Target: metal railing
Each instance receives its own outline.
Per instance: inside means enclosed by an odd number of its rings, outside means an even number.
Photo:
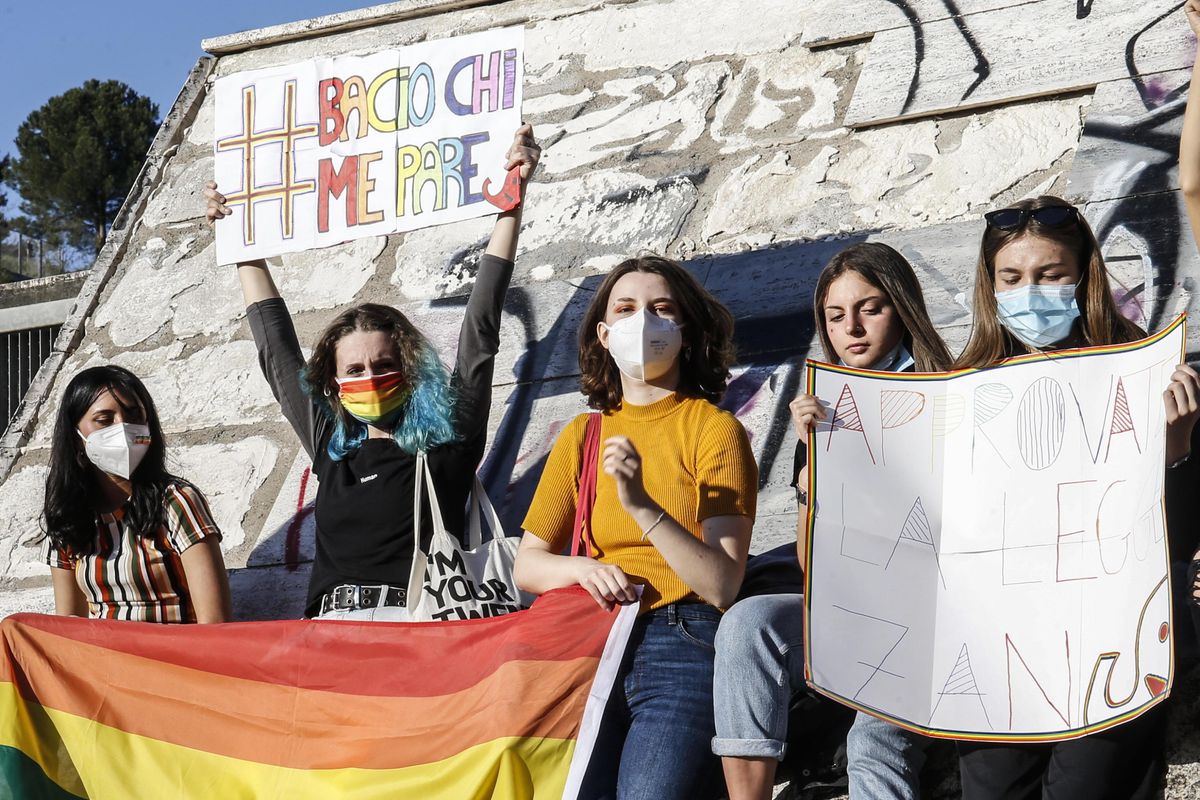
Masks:
[[[0,427],[5,431],[12,422],[24,397],[38,370],[50,355],[61,325],[53,325],[44,327],[10,332],[0,334],[0,364],[5,365],[0,377],[0,420],[4,423]]]

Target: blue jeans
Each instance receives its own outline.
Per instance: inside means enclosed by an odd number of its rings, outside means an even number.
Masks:
[[[926,752],[933,739],[908,731],[878,718],[859,712],[847,737],[848,772],[850,796],[854,798],[869,798],[873,800],[917,800],[920,796],[920,773],[926,759]]]
[[[715,607],[701,604],[674,604],[644,614],[637,620],[603,717],[591,760],[579,794],[579,800],[703,800],[720,797],[724,789],[720,764],[708,747],[713,734],[713,673],[714,641],[721,615]]]
[[[803,596],[798,594],[778,594],[747,597],[734,604],[723,617],[717,634],[714,688],[714,701],[716,736],[711,742],[712,752],[719,756],[772,758],[782,760],[786,752],[789,711],[792,695],[804,689],[803,632]]]

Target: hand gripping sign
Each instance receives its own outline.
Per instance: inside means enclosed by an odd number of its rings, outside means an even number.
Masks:
[[[218,263],[230,263],[477,217],[512,208],[519,202],[520,179],[505,172],[505,154],[521,118],[523,28],[506,28],[424,43],[363,56],[341,56],[228,75],[216,81],[215,178],[236,221],[217,227]]]
[[[1161,333],[1135,343],[1021,357],[994,368],[936,375],[876,373],[809,362],[809,391],[831,405],[829,416],[810,437],[807,665],[809,683],[831,697],[904,727],[934,736],[1004,741],[1058,740],[1080,736],[1129,720],[1167,697],[1173,674],[1170,590],[1163,501],[1166,420],[1161,396],[1182,356],[1185,328],[1181,318]]]

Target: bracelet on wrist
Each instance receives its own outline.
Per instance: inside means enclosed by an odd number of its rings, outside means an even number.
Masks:
[[[652,531],[663,521],[666,516],[666,511],[662,510],[656,520],[642,533],[641,541],[645,541]]]

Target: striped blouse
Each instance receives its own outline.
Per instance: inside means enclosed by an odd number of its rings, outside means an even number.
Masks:
[[[209,537],[221,537],[204,497],[199,491],[185,484],[170,484],[164,494],[164,516],[152,535],[140,536],[125,519],[125,508],[96,516],[97,535],[90,553],[75,556],[50,544],[47,537],[46,560],[50,566],[73,571],[89,606],[89,617],[165,623],[194,623],[196,619],[182,564],[181,554],[191,546]]]

